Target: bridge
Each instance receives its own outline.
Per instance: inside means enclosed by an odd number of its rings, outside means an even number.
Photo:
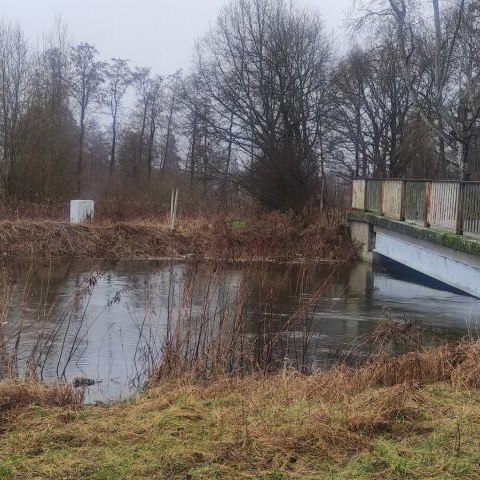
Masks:
[[[352,239],[361,246],[361,255],[364,260],[371,261],[375,252],[462,291],[480,298],[480,182],[438,181],[394,179],[365,179],[353,181],[352,192],[352,208],[348,215]]]

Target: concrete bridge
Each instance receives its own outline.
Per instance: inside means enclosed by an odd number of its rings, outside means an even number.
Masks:
[[[364,260],[371,261],[375,252],[453,287],[480,298],[480,182],[437,181],[419,180],[385,180],[369,179],[353,181],[352,196],[352,210],[347,214],[353,240],[361,245],[361,255]]]

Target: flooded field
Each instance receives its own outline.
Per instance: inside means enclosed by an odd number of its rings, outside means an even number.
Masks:
[[[109,264],[98,261],[74,260],[8,264],[3,267],[1,343],[8,344],[2,355],[16,359],[10,367],[21,373],[32,371],[43,380],[56,379],[69,383],[80,377],[95,380],[95,384],[87,388],[86,401],[106,401],[123,398],[142,388],[147,377],[163,354],[165,342],[179,326],[196,325],[190,350],[201,349],[221,331],[221,335],[237,335],[238,318],[243,317],[241,336],[252,340],[252,349],[265,349],[269,344],[268,361],[274,364],[296,360],[311,369],[321,368],[338,346],[373,331],[384,319],[415,322],[424,328],[425,341],[462,338],[467,335],[476,335],[480,314],[480,300],[449,290],[422,277],[399,271],[391,265],[380,264],[373,268],[366,264],[334,268],[330,264],[305,267],[275,264],[254,266],[162,261],[127,261]],[[202,330],[196,327],[212,317],[214,322]],[[282,331],[281,340],[271,340]],[[301,315],[291,315],[301,310]]]

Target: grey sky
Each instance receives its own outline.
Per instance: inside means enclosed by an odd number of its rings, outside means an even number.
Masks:
[[[133,66],[151,66],[156,73],[169,74],[180,68],[188,69],[195,40],[206,32],[227,0],[0,0],[0,17],[6,20],[21,24],[29,38],[34,41],[51,28],[57,15],[67,23],[70,37],[74,42],[86,41],[95,45],[103,58],[118,57],[129,58]],[[316,8],[321,13],[327,32],[339,31],[352,0],[294,0],[294,2]]]

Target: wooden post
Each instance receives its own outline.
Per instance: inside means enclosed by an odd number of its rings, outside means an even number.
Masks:
[[[464,187],[465,185],[463,181],[459,182],[458,190],[457,207],[456,212],[456,216],[455,235],[463,235],[463,228],[464,206]]]
[[[367,196],[368,190],[368,180],[366,177],[364,180],[364,200],[363,204],[364,206],[363,210],[366,211],[367,211],[367,204],[368,194]]]
[[[402,180],[401,194],[400,205],[400,221],[405,221],[406,215],[406,184],[407,184],[406,180]]]
[[[171,203],[171,209],[170,213],[171,225],[172,232],[175,228],[175,224],[177,211],[178,197],[178,188],[174,188],[173,190],[172,188]]]
[[[429,228],[430,226],[428,219],[430,207],[431,187],[431,182],[426,182],[425,187],[425,202],[424,223],[424,227]]]
[[[379,211],[380,216],[384,216],[383,199],[384,183],[385,181],[386,180],[382,179],[380,181],[380,213]]]

